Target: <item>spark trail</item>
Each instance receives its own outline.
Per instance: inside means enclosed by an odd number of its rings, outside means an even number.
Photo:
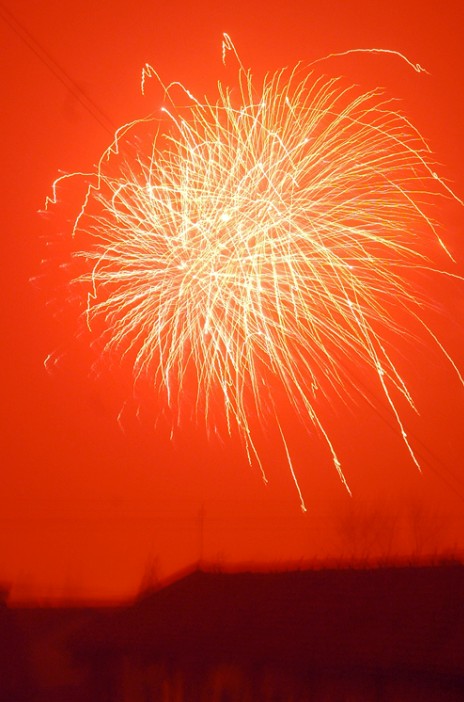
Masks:
[[[100,320],[106,352],[131,357],[135,383],[144,378],[162,392],[175,428],[182,424],[185,408],[207,427],[220,425],[227,434],[239,433],[250,463],[257,463],[266,477],[252,427],[252,418],[262,418],[281,438],[303,510],[305,506],[283,429],[283,405],[290,406],[301,421],[324,438],[343,484],[348,488],[334,445],[318,413],[318,395],[363,393],[350,368],[376,378],[414,463],[419,464],[408,438],[398,405],[406,403],[415,409],[408,387],[395,365],[392,340],[410,334],[407,318],[417,329],[417,319],[450,361],[448,354],[422,318],[429,301],[409,273],[440,273],[430,256],[433,249],[446,249],[434,217],[441,200],[456,197],[436,174],[430,150],[418,131],[379,89],[361,92],[338,78],[326,78],[302,66],[279,71],[258,83],[239,61],[236,91],[219,84],[216,102],[200,101],[176,82],[164,89],[168,102],[163,119],[144,120],[123,126],[100,161],[73,230],[86,244],[76,253],[90,265],[82,280],[89,286],[87,315],[90,328]],[[151,129],[149,141],[142,149],[131,136],[141,124]],[[176,106],[172,93],[183,90],[183,106]],[[224,53],[236,49],[225,35]],[[145,67],[142,87],[155,70]]]

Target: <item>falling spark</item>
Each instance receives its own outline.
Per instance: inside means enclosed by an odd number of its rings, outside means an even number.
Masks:
[[[253,430],[252,417],[263,417],[282,437],[286,458],[304,510],[305,505],[282,426],[283,404],[290,405],[307,428],[314,428],[327,444],[340,479],[349,491],[335,447],[320,418],[319,395],[364,393],[351,369],[376,378],[414,463],[420,466],[404,427],[398,404],[405,401],[414,409],[414,401],[394,362],[391,339],[411,334],[404,318],[419,322],[457,370],[438,338],[422,319],[427,300],[408,274],[412,271],[439,272],[429,257],[432,246],[446,250],[433,213],[442,198],[457,198],[436,173],[427,143],[404,115],[377,89],[365,92],[299,66],[267,76],[259,84],[243,66],[228,35],[224,35],[223,60],[231,50],[239,63],[236,91],[219,84],[216,102],[200,101],[178,82],[164,88],[168,103],[161,120],[142,120],[123,126],[101,158],[74,226],[73,234],[89,243],[76,252],[89,266],[89,273],[79,279],[89,287],[87,317],[91,331],[98,320],[102,321],[105,352],[132,358],[134,380],[147,379],[162,392],[176,428],[181,425],[186,407],[209,428],[221,423],[228,434],[239,433],[250,463],[256,462],[266,478]],[[134,147],[137,126],[153,124],[148,148]],[[180,88],[188,105],[177,107],[172,94]],[[142,91],[148,78],[159,75],[147,64],[142,75]],[[399,56],[418,72],[425,70],[395,52]],[[53,202],[58,184],[70,176],[63,176],[53,185]]]

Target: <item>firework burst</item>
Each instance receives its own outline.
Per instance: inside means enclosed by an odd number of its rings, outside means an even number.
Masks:
[[[440,345],[433,332],[421,320],[426,300],[408,272],[435,269],[429,258],[431,246],[445,250],[434,215],[439,198],[454,196],[435,173],[428,147],[417,130],[379,90],[361,93],[338,78],[325,78],[301,67],[277,72],[258,83],[240,63],[235,90],[220,86],[216,103],[200,102],[182,87],[185,106],[176,106],[172,96],[179,84],[166,87],[167,105],[163,119],[143,122],[153,127],[148,147],[133,146],[137,122],[123,127],[100,161],[73,232],[85,242],[77,253],[90,267],[83,280],[89,287],[87,316],[90,329],[100,319],[106,352],[131,357],[135,380],[147,379],[162,392],[173,417],[173,428],[181,424],[185,409],[207,426],[220,425],[227,432],[240,434],[250,462],[257,462],[264,474],[250,418],[260,416],[282,436],[289,466],[304,505],[282,426],[282,404],[290,405],[305,425],[316,429],[326,441],[341,480],[347,486],[337,454],[318,412],[319,395],[362,393],[350,369],[354,365],[377,379],[412,458],[418,464],[397,407],[401,397],[414,409],[413,399],[394,362],[391,339],[409,332],[405,318],[420,326]],[[234,48],[226,36],[224,50]],[[143,81],[154,72],[146,67]]]

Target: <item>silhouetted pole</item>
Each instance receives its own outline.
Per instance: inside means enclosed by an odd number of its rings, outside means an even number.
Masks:
[[[198,533],[199,537],[198,550],[198,562],[200,567],[202,567],[204,558],[204,527],[205,517],[206,511],[204,505],[202,505],[199,511],[198,516],[198,529],[199,529]]]

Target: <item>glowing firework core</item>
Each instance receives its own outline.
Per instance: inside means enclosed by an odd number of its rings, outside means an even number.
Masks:
[[[148,378],[164,391],[176,425],[181,422],[185,407],[208,426],[222,423],[227,432],[239,431],[250,461],[261,463],[250,426],[251,416],[264,417],[280,432],[297,488],[282,425],[282,396],[304,422],[324,435],[341,479],[345,482],[338,458],[318,415],[318,395],[360,390],[349,369],[354,364],[377,377],[411,455],[416,460],[395,406],[401,395],[413,406],[407,387],[397,371],[386,339],[405,330],[395,316],[399,310],[417,323],[424,301],[408,277],[407,270],[431,267],[427,257],[432,245],[442,245],[431,211],[435,201],[451,193],[435,175],[426,143],[405,117],[378,90],[361,94],[338,79],[321,78],[300,68],[268,76],[257,86],[250,72],[240,68],[237,93],[221,86],[215,104],[200,103],[185,90],[189,107],[175,108],[172,98],[173,86],[166,91],[171,103],[146,150],[136,150],[129,139],[138,122],[123,128],[102,158],[75,227],[77,234],[90,237],[90,245],[77,254],[91,263],[88,321],[104,320],[105,349],[132,357],[135,379]],[[196,393],[184,400],[185,385],[193,381]]]

